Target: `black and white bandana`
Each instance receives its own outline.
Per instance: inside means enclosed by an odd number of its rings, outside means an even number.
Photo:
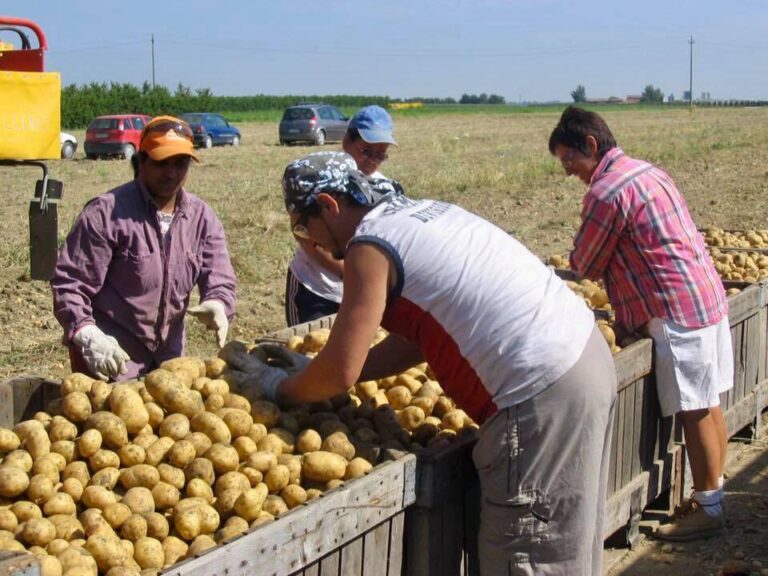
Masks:
[[[359,171],[354,160],[349,154],[342,152],[319,152],[310,154],[294,161],[286,167],[282,181],[286,209],[292,213],[302,213],[315,202],[316,195],[322,193],[348,194],[360,205],[373,206],[388,197],[402,194],[403,190],[398,181],[382,178],[369,178]]]

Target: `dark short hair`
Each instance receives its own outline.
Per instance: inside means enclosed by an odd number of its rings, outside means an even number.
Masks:
[[[130,161],[133,172],[134,178],[135,179],[139,176],[140,164],[142,159],[148,156],[146,152],[140,151],[136,151],[131,157]]]
[[[361,137],[361,136],[358,129],[353,127],[349,127],[346,132],[346,136],[348,137],[350,142],[354,142],[362,138]]]
[[[569,106],[562,114],[558,123],[551,133],[549,140],[549,150],[553,155],[557,144],[578,150],[589,156],[590,151],[587,145],[587,136],[593,136],[597,142],[598,152],[601,156],[611,149],[617,146],[616,141],[603,118],[596,113],[573,106]]]

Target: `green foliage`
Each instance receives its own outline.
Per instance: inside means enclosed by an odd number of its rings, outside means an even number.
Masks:
[[[570,92],[570,94],[574,102],[575,103],[579,103],[586,102],[587,99],[586,94],[586,88],[582,85],[578,85],[576,89]]]
[[[493,104],[491,105],[505,104],[505,98],[499,95],[483,93],[479,95],[471,94],[463,94],[459,101],[460,104]]]
[[[645,88],[641,96],[640,102],[646,104],[659,104],[663,103],[664,99],[664,95],[661,89],[649,84]]]
[[[152,86],[146,82],[140,87],[112,82],[114,83],[93,83],[81,86],[69,85],[63,88],[61,103],[61,126],[70,129],[86,127],[93,118],[100,115],[128,113],[141,113],[153,116],[166,114],[177,115],[188,112],[206,112],[231,113],[235,116],[264,113],[270,117],[288,106],[303,102],[322,102],[332,104],[353,111],[365,105],[376,104],[386,107],[391,100],[387,97],[377,96],[325,95],[303,95],[275,96],[266,95],[244,96],[215,96],[209,88],[194,90],[180,83],[173,93],[165,86]]]

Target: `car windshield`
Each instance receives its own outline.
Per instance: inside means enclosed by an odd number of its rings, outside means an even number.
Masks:
[[[309,119],[313,118],[315,114],[313,110],[309,108],[290,108],[285,110],[283,118],[285,120],[292,120]]]
[[[201,114],[185,114],[181,116],[181,119],[191,125],[194,124],[201,124],[205,116]]]
[[[103,130],[116,129],[118,128],[118,119],[114,118],[98,118],[93,121],[89,127],[91,129],[99,129]]]

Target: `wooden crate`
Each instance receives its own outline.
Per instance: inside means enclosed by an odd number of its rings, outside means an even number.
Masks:
[[[405,454],[392,461],[378,465],[366,476],[352,481],[286,513],[278,521],[260,526],[200,555],[166,569],[160,574],[178,576],[220,576],[236,574],[330,576],[345,574],[360,576],[398,576],[402,573],[404,509],[415,501],[415,455]],[[36,411],[43,409],[50,400],[59,396],[59,384],[34,376],[22,376],[0,383],[0,426],[11,427],[19,421],[31,418]],[[10,576],[11,572],[0,572],[4,576]]]
[[[729,437],[752,423],[755,435],[760,431],[760,416],[762,411],[768,404],[768,374],[766,370],[768,363],[768,282],[764,281],[746,287],[740,292],[729,297],[729,321],[734,351],[734,385],[732,389],[721,395],[721,403],[724,413]]]

